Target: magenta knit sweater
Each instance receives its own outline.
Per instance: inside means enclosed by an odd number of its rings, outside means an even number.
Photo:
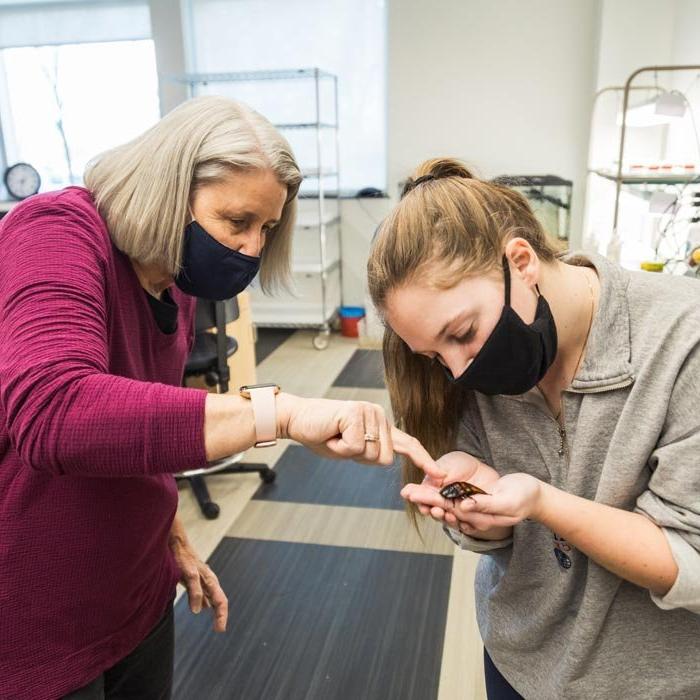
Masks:
[[[177,490],[172,473],[206,464],[203,433],[205,392],[179,387],[193,332],[194,299],[172,289],[179,308],[178,330],[170,336],[160,332],[129,259],[115,248],[87,190],[72,186],[62,191],[36,196],[17,206],[0,223],[0,699],[53,699],[83,686],[134,649],[160,618],[173,598],[178,572],[168,547],[168,533],[177,507]]]

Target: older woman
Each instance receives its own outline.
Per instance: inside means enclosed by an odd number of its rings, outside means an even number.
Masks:
[[[198,573],[186,581],[193,611],[207,604],[214,608],[216,630],[225,629],[228,604],[213,572],[195,556],[176,517],[177,491],[172,474],[280,437],[291,438],[331,455],[389,464],[394,447],[435,468],[418,446],[390,426],[380,408],[371,404],[302,399],[268,387],[255,387],[238,395],[218,395],[180,387],[184,363],[193,339],[194,296],[224,300],[244,290],[258,271],[267,290],[284,281],[287,272],[296,195],[302,177],[287,143],[264,118],[242,105],[210,96],[185,103],[140,137],[99,157],[87,170],[84,189],[75,187],[31,198],[6,217],[0,231],[0,665],[0,695],[5,698],[169,697],[172,669],[172,599],[182,568]]]

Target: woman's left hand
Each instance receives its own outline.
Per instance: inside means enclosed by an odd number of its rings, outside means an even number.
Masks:
[[[494,483],[489,494],[478,494],[465,499],[457,504],[454,510],[459,513],[458,518],[468,516],[469,513],[482,513],[490,515],[493,526],[502,527],[510,527],[528,518],[536,519],[540,502],[542,482],[530,475],[522,473],[516,473],[503,476]]]
[[[220,585],[217,577],[208,565],[200,559],[188,541],[184,540],[179,537],[171,537],[170,546],[181,573],[180,581],[186,589],[191,611],[196,614],[203,608],[212,608],[214,619],[214,631],[219,632],[225,632],[228,615],[228,599]]]

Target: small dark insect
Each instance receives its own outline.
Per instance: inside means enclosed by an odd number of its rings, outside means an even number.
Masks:
[[[563,551],[555,547],[554,552],[558,563],[562,568],[566,570],[571,568],[572,564],[571,558]]]
[[[474,485],[467,482],[454,482],[443,487],[440,491],[440,495],[447,499],[454,501],[457,500],[463,500],[476,494],[486,494],[486,492]]]

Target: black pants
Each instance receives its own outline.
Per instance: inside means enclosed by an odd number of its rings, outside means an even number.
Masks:
[[[484,648],[484,662],[486,691],[488,700],[523,700],[522,696],[516,691],[511,686],[498,670],[486,650]]]
[[[173,608],[170,604],[164,616],[137,648],[114,666],[104,672],[90,684],[65,696],[62,700],[170,700],[172,688],[174,649],[174,627]]]

